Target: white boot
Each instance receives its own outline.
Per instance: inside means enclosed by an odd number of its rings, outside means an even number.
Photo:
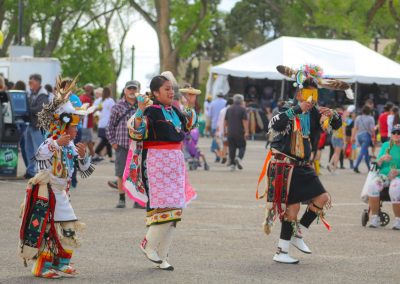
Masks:
[[[168,223],[169,226],[164,235],[158,247],[158,253],[160,257],[162,260],[162,262],[159,267],[160,269],[165,270],[173,271],[174,267],[168,263],[168,257],[169,249],[173,239],[173,234],[176,228],[175,227],[173,223]]]
[[[381,221],[379,216],[377,215],[371,215],[371,219],[369,227],[372,228],[379,228],[381,225]]]
[[[280,239],[278,243],[278,252],[274,255],[273,260],[280,263],[291,264],[295,264],[299,263],[299,260],[292,258],[289,254],[289,247],[290,241],[286,240]]]
[[[163,224],[159,225],[154,225],[150,226],[146,235],[140,246],[140,248],[147,258],[151,261],[155,263],[160,264],[162,263],[162,259],[159,256],[156,250],[159,244],[164,236],[167,229],[169,224]]]
[[[308,229],[304,226],[300,224],[299,225],[298,232],[293,236],[291,238],[290,243],[298,249],[304,253],[309,254],[311,254],[312,253],[308,246],[305,243],[303,238]]]

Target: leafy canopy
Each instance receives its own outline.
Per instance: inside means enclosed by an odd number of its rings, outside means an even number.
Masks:
[[[116,80],[115,73],[111,64],[112,50],[107,48],[107,32],[103,29],[95,29],[87,31],[78,29],[64,38],[63,45],[55,51],[55,56],[59,58],[62,64],[63,75],[72,77],[80,73],[79,80],[81,82],[89,82],[94,84],[103,86],[111,83]]]
[[[190,3],[185,0],[175,0],[170,2],[171,14],[170,29],[172,42],[174,47],[179,47],[179,56],[183,58],[188,58],[196,51],[198,46],[203,42],[208,40],[211,35],[210,28],[213,15],[209,10],[204,19],[199,23],[198,27],[193,34],[186,42],[181,42],[182,37],[183,35],[198,17],[201,7],[201,3],[197,0]]]

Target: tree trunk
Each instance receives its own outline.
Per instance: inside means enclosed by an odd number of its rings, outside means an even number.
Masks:
[[[8,49],[12,41],[16,34],[17,33],[13,30],[9,30],[8,34],[7,35],[4,40],[3,46],[0,50],[0,57],[6,57]]]
[[[160,63],[160,73],[166,71],[171,71],[174,75],[176,78],[178,75],[178,59],[177,52],[174,50],[169,50],[166,56],[165,57],[165,53],[163,56],[164,56],[161,62]]]
[[[386,2],[386,0],[376,0],[374,4],[370,9],[367,14],[366,29],[370,26],[375,16],[378,11]]]
[[[112,50],[111,42],[110,41],[110,37],[108,34],[109,27],[111,23],[112,18],[114,13],[114,10],[110,15],[106,16],[105,17],[105,26],[102,30],[107,39],[106,43],[106,47],[108,50]],[[116,73],[116,76],[113,81],[110,85],[110,87],[112,91],[112,93],[116,95],[116,99],[117,98],[119,97],[117,93],[117,79],[118,75]],[[112,68],[112,70],[116,71],[116,67],[117,65],[116,60],[112,53],[111,52],[109,58]]]
[[[117,95],[116,97],[118,98],[117,89],[117,84],[116,80],[118,76],[116,73],[116,76],[112,83],[111,84],[112,93],[113,93]],[[112,66],[112,70],[116,71],[116,61],[112,53],[111,53],[109,58]],[[112,50],[111,44],[108,35],[107,30],[105,30],[105,32],[107,36],[108,39],[106,44],[107,48],[107,49]]]
[[[2,47],[0,50],[0,57],[5,57],[7,54],[8,49],[13,40],[16,35],[17,32],[16,28],[18,23],[18,13],[14,13],[12,18],[10,22],[10,26],[8,30],[8,32],[4,40],[4,42]]]
[[[120,23],[122,27],[123,33],[120,40],[119,45],[119,57],[118,64],[116,67],[116,78],[118,78],[121,72],[124,60],[124,43],[129,30],[124,24],[119,10],[116,10]],[[108,28],[107,30],[107,36],[108,34]]]
[[[176,78],[178,74],[177,61],[177,53],[173,50],[170,35],[170,6],[169,0],[155,0],[157,16],[158,20],[156,24],[156,29],[159,41],[159,46],[160,68],[160,73],[164,71],[171,71]]]
[[[394,60],[396,60],[396,58],[398,54],[398,52],[400,48],[400,32],[398,32],[395,43],[393,45],[391,48],[391,49],[390,53],[388,57]]]
[[[3,23],[5,16],[6,9],[5,6],[5,0],[0,0],[0,30],[2,29]]]
[[[30,19],[26,19],[24,25],[22,36],[23,40],[24,38],[24,43],[26,46],[30,46],[31,44],[31,39],[30,34],[32,27],[32,20]]]
[[[40,56],[45,57],[50,57],[57,46],[59,40],[61,35],[63,22],[59,16],[58,14],[52,24],[49,40],[46,46],[42,51],[40,55]]]
[[[180,37],[175,46],[172,43],[170,27],[170,0],[154,0],[156,15],[156,19],[153,19],[150,13],[145,11],[136,1],[130,0],[131,6],[141,14],[144,18],[156,32],[157,34],[159,46],[160,72],[170,70],[178,78],[178,73],[179,53],[183,45],[198,28],[201,21],[203,20],[207,13],[207,0],[201,0],[201,8],[199,16],[194,21]]]
[[[389,55],[390,58],[395,59],[397,56],[398,52],[400,48],[400,32],[398,32],[396,38],[396,40],[393,46]],[[390,0],[389,3],[389,10],[393,18],[396,22],[398,24],[400,24],[400,17],[397,11],[393,2],[393,0]]]

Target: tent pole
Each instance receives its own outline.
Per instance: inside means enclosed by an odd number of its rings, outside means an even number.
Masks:
[[[285,80],[284,78],[281,82],[281,90],[280,99],[283,100],[284,98],[284,92]]]

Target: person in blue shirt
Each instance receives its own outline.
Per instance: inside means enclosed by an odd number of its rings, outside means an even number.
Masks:
[[[218,93],[216,99],[215,99],[211,102],[208,115],[211,121],[211,135],[213,139],[212,142],[211,147],[211,151],[215,153],[216,155],[216,162],[219,162],[221,158],[220,149],[220,147],[218,143],[215,135],[218,124],[218,118],[221,111],[226,105],[226,101],[227,102],[224,98],[224,94],[222,93]]]

